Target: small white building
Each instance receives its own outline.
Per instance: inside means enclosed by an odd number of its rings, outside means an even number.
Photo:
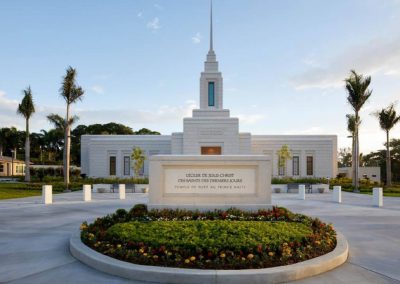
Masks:
[[[360,178],[364,179],[368,179],[374,182],[376,182],[380,183],[381,181],[381,168],[379,167],[359,167],[359,174]],[[353,178],[353,174],[352,167],[340,167],[342,168],[338,168],[338,174],[339,174],[344,177],[350,178],[352,179]]]
[[[183,132],[172,133],[171,135],[82,135],[81,140],[81,173],[85,174],[90,177],[118,177],[122,178],[132,176],[131,161],[130,155],[134,147],[140,147],[148,157],[154,155],[163,154],[186,155],[239,155],[260,154],[271,155],[273,160],[273,176],[314,177],[337,177],[337,135],[253,135],[249,133],[243,133],[239,131],[239,119],[230,116],[230,110],[223,107],[223,80],[213,48],[212,20],[210,27],[210,46],[200,78],[200,109],[193,110],[192,116],[183,119]],[[278,151],[283,145],[287,145],[291,151],[292,157],[286,164],[286,169],[278,168]],[[143,175],[148,176],[148,163],[146,160],[143,171]]]

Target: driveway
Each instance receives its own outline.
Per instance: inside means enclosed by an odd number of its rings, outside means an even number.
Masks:
[[[116,194],[92,194],[93,200],[85,203],[81,201],[82,192],[54,195],[54,205],[40,205],[40,197],[34,197],[0,201],[0,282],[25,283],[136,283],[99,272],[81,263],[70,255],[68,244],[70,234],[85,220],[91,221],[95,218],[113,212],[119,208],[129,209],[135,204],[148,202],[147,194],[127,194],[127,200],[119,200]],[[371,207],[371,196],[348,193],[342,193],[343,204],[331,203],[331,194],[307,194],[306,200],[297,200],[295,195],[287,194],[273,194],[273,204],[286,207],[291,210],[320,218],[326,222],[330,222],[346,236],[350,247],[350,256],[346,264],[327,273],[295,282],[303,283],[400,283],[400,198],[390,197],[384,198],[384,208]]]

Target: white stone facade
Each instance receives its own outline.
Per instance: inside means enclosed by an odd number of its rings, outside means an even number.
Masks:
[[[277,152],[282,145],[288,145],[293,156],[299,156],[299,175],[293,175],[293,159],[286,162],[285,176],[302,177],[336,177],[337,173],[337,137],[334,135],[251,135],[248,133],[240,133],[238,154],[249,154],[246,149],[251,148],[250,154],[255,154],[270,155],[272,163],[272,175],[279,178],[278,161],[278,157]],[[116,158],[116,174],[113,176],[122,178],[126,177],[133,176],[132,168],[127,176],[124,173],[124,156],[129,156],[134,147],[138,147],[142,148],[147,158],[154,155],[183,154],[183,133],[174,133],[171,135],[158,135],[154,136],[148,135],[84,135],[81,139],[81,171],[88,176],[93,177],[112,177],[109,173],[109,157],[114,154]],[[307,175],[307,156],[313,156],[313,175]],[[215,139],[207,141],[212,145],[222,145],[223,154],[226,154],[222,140]],[[204,136],[201,142],[194,142],[197,149],[193,146],[191,149],[195,150],[198,155],[202,144],[205,140]],[[145,163],[143,175],[148,176],[148,158]]]

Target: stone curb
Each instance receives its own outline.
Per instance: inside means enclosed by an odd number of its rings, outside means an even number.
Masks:
[[[279,283],[297,280],[317,275],[328,271],[337,267],[346,262],[348,255],[348,245],[347,241],[341,233],[337,231],[337,246],[332,252],[316,258],[291,265],[270,268],[258,269],[232,270],[212,270],[190,269],[174,268],[153,266],[139,265],[121,261],[101,254],[90,248],[81,242],[79,230],[70,237],[70,252],[76,258],[87,265],[97,270],[110,274],[133,280],[164,283],[227,283],[231,284],[240,283]]]

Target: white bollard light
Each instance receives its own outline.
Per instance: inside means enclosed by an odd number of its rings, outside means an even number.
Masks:
[[[373,188],[373,206],[380,207],[384,206],[383,205],[383,189],[381,188]]]
[[[340,203],[342,202],[341,187],[342,186],[334,186],[333,189],[333,202]]]
[[[91,185],[83,185],[83,201],[91,201]]]
[[[125,184],[119,184],[119,199],[125,199]]]
[[[42,188],[42,203],[45,204],[52,204],[52,185],[43,185]]]
[[[305,185],[299,185],[299,194],[298,192],[299,196],[299,199],[304,200],[305,200]]]

